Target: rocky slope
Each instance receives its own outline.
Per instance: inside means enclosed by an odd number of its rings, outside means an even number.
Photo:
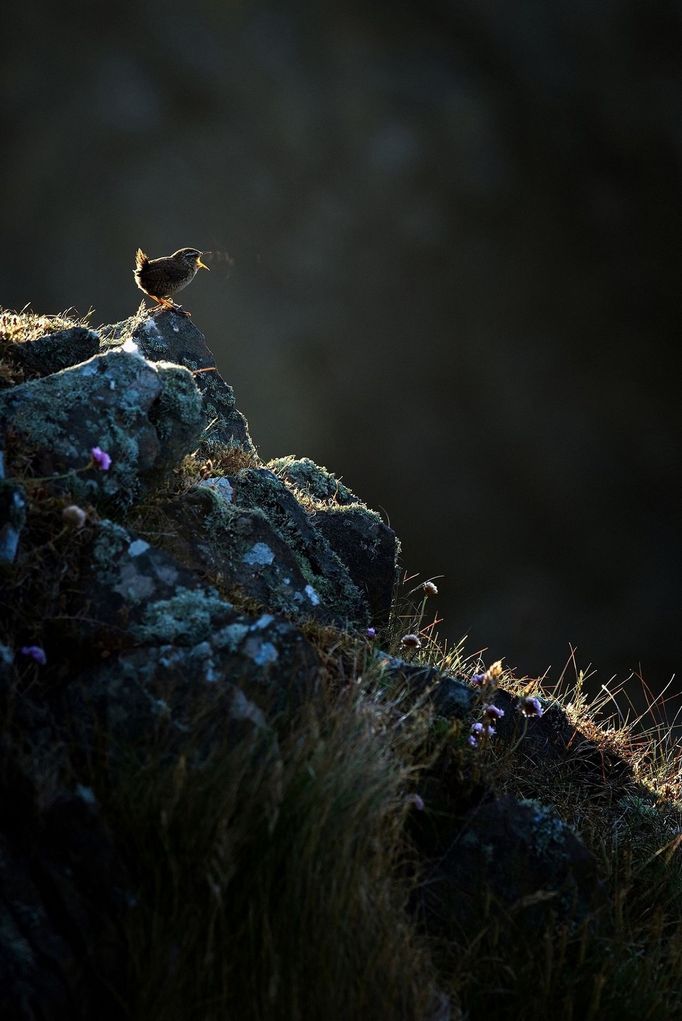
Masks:
[[[3,1018],[245,1017],[457,1017],[467,994],[472,1018],[487,999],[472,997],[450,950],[495,927],[532,943],[544,930],[597,939],[612,893],[595,849],[596,835],[645,817],[647,853],[675,836],[672,787],[664,812],[625,743],[619,749],[591,724],[494,668],[473,673],[458,657],[439,656],[419,606],[410,631],[397,603],[399,543],[393,531],[342,482],[306,458],[282,457],[262,465],[231,387],[220,377],[202,334],[191,321],[168,312],[100,329],[4,314],[0,411],[3,477],[0,483],[2,783],[4,812],[0,840],[0,1003]],[[356,944],[372,964],[371,977],[323,969],[324,942],[333,960],[351,961]],[[291,895],[296,906],[277,935],[277,903]],[[268,893],[261,902],[254,890],[266,873]],[[339,757],[322,764],[337,741]],[[276,864],[253,865],[270,854]],[[212,818],[205,844],[201,826]]]

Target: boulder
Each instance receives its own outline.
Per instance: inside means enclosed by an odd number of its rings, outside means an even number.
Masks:
[[[49,333],[37,338],[6,345],[4,352],[11,362],[19,367],[30,376],[43,377],[88,360],[100,351],[100,337],[98,333],[85,327],[77,326],[72,328]]]
[[[255,456],[256,451],[250,436],[246,419],[237,408],[233,389],[222,377],[215,366],[215,359],[201,331],[187,318],[170,311],[147,317],[134,331],[133,338],[146,358],[153,362],[168,361],[185,367],[193,373],[196,384],[202,396],[207,425],[206,434],[202,437],[203,447],[207,453],[223,445],[236,446]]]
[[[50,488],[71,494],[76,500],[107,504],[123,508],[130,506],[148,484],[152,469],[158,477],[194,446],[204,424],[201,397],[190,372],[176,365],[150,363],[138,354],[116,349],[41,379],[29,381],[0,393],[0,432],[11,436],[11,456],[30,461],[33,475],[41,477]],[[97,447],[110,456],[112,462],[108,471],[91,462],[91,449]]]
[[[461,940],[467,943],[498,914],[502,925],[512,916],[517,931],[536,939],[539,930],[553,919],[582,921],[602,903],[603,895],[594,858],[568,825],[561,820],[554,809],[537,801],[503,797],[486,800],[476,805],[452,827],[448,844],[424,876],[420,898],[420,909],[424,923],[432,934]]]

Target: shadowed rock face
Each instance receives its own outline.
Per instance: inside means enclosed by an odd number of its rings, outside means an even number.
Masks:
[[[111,779],[131,768],[127,748],[147,749],[162,733],[167,754],[184,754],[190,769],[198,769],[223,745],[258,742],[263,755],[276,757],[277,744],[268,716],[304,702],[316,690],[319,656],[298,625],[307,621],[360,629],[370,618],[369,592],[388,607],[396,569],[396,544],[389,542],[364,575],[345,564],[346,548],[326,538],[325,515],[340,506],[330,498],[342,489],[329,473],[311,466],[328,487],[329,504],[311,501],[274,471],[261,467],[232,390],[215,372],[193,374],[214,364],[201,332],[184,318],[164,314],[139,324],[131,337],[125,325],[102,329],[101,351],[80,361],[101,345],[99,335],[74,328],[12,346],[11,361],[25,378],[0,392],[0,430],[9,479],[0,482],[0,553],[15,573],[3,577],[0,605],[4,639],[0,661],[0,704],[33,748],[27,764],[0,757],[0,785],[6,810],[0,837],[0,1007],[7,1018],[119,1017],[123,1008],[117,1000],[101,1011],[105,985],[116,984],[123,994],[127,964],[119,931],[136,900],[94,792],[78,780],[83,765],[103,756]],[[186,454],[200,447],[207,454],[236,452],[254,466],[208,476],[169,499],[164,488]],[[37,698],[14,695],[32,661],[18,651],[30,641],[41,650],[50,687]],[[125,524],[131,508],[140,515],[140,500],[164,508],[167,548],[160,548],[155,531],[141,532]],[[379,519],[353,496],[354,521],[376,531]],[[76,528],[61,518],[61,509],[76,502],[86,509]],[[47,514],[48,542],[38,538],[32,514]],[[44,805],[41,778],[54,775],[49,805]],[[110,466],[92,461],[93,446],[110,456]],[[261,610],[243,613],[230,594]],[[28,482],[9,481],[28,467]],[[36,549],[42,549],[39,572],[34,578]]]
[[[113,824],[82,775],[96,761],[114,785],[159,746],[161,757],[199,775],[217,748],[247,746],[269,770],[282,766],[275,721],[284,709],[301,710],[318,688],[327,647],[320,635],[331,631],[335,651],[343,640],[401,689],[405,704],[428,701],[446,727],[458,727],[476,711],[480,692],[460,678],[367,649],[367,624],[387,617],[396,578],[398,542],[394,532],[333,474],[305,458],[282,457],[262,466],[230,387],[216,373],[192,374],[213,362],[201,332],[186,320],[166,312],[126,332],[125,324],[102,330],[104,350],[79,363],[84,338],[75,330],[32,342],[30,379],[0,391],[0,447],[5,447],[7,479],[0,481],[0,550],[5,562],[0,579],[0,713],[27,752],[18,757],[3,730],[0,740],[0,1014],[18,1021],[126,1018],[128,949],[121,935],[143,892],[132,888]],[[431,933],[451,939],[480,916],[482,892],[529,931],[554,915],[580,921],[600,900],[593,858],[553,810],[537,802],[497,797],[473,780],[462,797],[462,776],[444,756],[424,776],[423,790],[433,811],[412,828],[427,879],[416,909]],[[553,705],[520,732],[515,698],[498,690],[494,703],[504,710],[497,741],[524,742],[528,758],[541,770],[566,761],[569,748],[582,747],[579,775],[594,783],[605,769],[614,788],[632,779],[618,759],[606,760]],[[112,457],[109,467],[89,463],[93,445]],[[85,509],[75,522],[61,513],[77,500]],[[30,649],[42,656],[40,677]],[[214,423],[213,437],[202,435],[205,423]]]
[[[601,894],[592,855],[553,810],[536,801],[505,797],[476,806],[452,833],[452,840],[425,878],[422,907],[429,930],[438,935],[466,934],[467,930],[478,928],[484,918],[513,916],[518,931],[530,939],[546,922],[551,911],[558,917],[581,921],[597,906]]]

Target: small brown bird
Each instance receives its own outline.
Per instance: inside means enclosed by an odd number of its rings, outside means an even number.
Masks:
[[[200,268],[209,269],[201,260],[202,252],[194,248],[183,248],[174,252],[172,256],[150,259],[139,247],[136,251],[134,277],[138,287],[162,308],[170,309],[186,316],[190,314],[172,301],[171,296],[189,284]]]

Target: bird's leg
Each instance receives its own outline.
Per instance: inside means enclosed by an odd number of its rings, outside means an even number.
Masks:
[[[169,298],[149,294],[150,298],[157,303],[155,308],[152,309],[152,314],[156,314],[158,312],[166,310],[175,310],[175,305]]]

